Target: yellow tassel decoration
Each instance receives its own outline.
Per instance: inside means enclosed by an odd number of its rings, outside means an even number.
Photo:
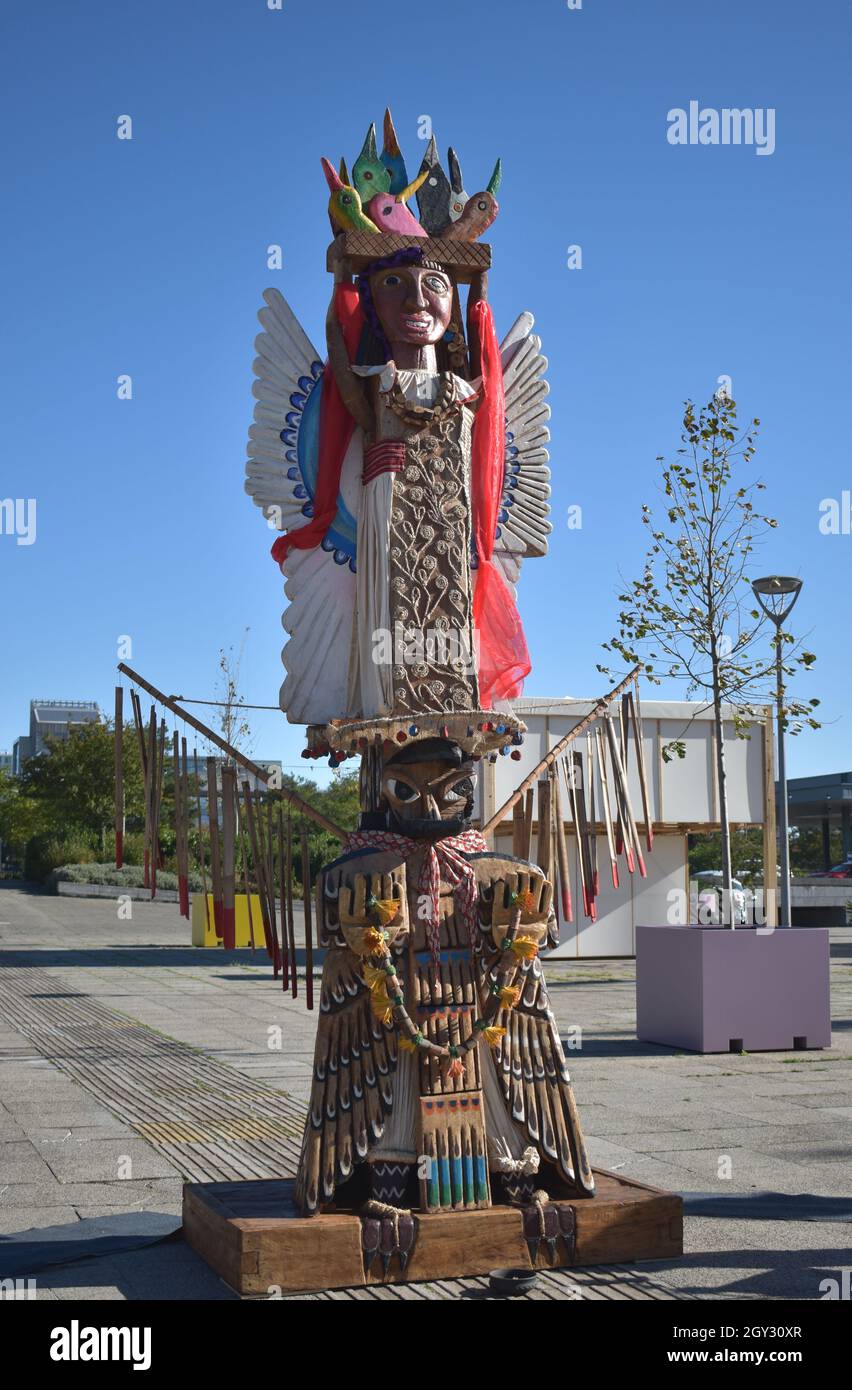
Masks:
[[[384,953],[386,943],[383,934],[374,927],[369,927],[363,930],[362,941],[361,954],[368,955],[380,955]]]
[[[511,1009],[515,1007],[518,1003],[522,992],[520,987],[514,986],[505,986],[498,991],[497,996],[500,1003],[506,1008]]]
[[[513,904],[516,908],[520,908],[522,914],[532,915],[536,912],[537,906],[537,901],[530,889],[518,894]]]
[[[488,1045],[492,1047],[496,1047],[505,1035],[507,1030],[501,1026],[493,1025],[482,1030],[482,1036]]]
[[[400,1037],[399,1042],[399,1048],[404,1051],[409,1052],[416,1052],[418,1049],[418,1045],[408,1037]]]
[[[369,963],[364,965],[362,973],[364,981],[370,989],[385,988],[388,976],[384,970],[371,965]]]
[[[373,991],[371,1000],[373,1013],[376,1018],[388,1026],[392,1022],[393,1014],[390,1000],[386,992],[375,991]]]
[[[375,899],[370,905],[369,913],[375,917],[381,926],[386,926],[394,922],[399,913],[400,902],[396,899],[384,900]]]
[[[513,939],[510,944],[510,948],[517,957],[522,960],[533,960],[538,954],[539,947],[538,943],[531,938],[524,936],[518,936]]]

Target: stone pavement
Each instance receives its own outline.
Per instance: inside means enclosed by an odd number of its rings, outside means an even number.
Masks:
[[[101,900],[55,898],[0,885],[0,1259],[18,1248],[4,1241],[29,1231],[20,1259],[47,1251],[51,1264],[36,1276],[38,1298],[230,1298],[234,1297],[181,1240],[157,1241],[168,1222],[144,1228],[157,1212],[178,1219],[183,1179],[276,1175],[292,1170],[310,1078],[315,1017],[281,991],[264,956],[194,949],[173,904],[134,903],[132,921],[118,921],[114,903]],[[641,1264],[633,1271],[581,1271],[572,1276],[583,1297],[822,1298],[821,1284],[852,1263],[852,930],[832,931],[833,1046],[830,1051],[703,1057],[636,1042],[632,961],[557,961],[547,969],[554,1009],[569,1050],[573,1079],[593,1163],[686,1195],[685,1252],[682,1260]],[[136,1220],[138,1249],[124,1250],[110,1223]],[[461,1286],[448,1283],[421,1296],[456,1298]],[[485,1296],[473,1280],[465,1296]]]

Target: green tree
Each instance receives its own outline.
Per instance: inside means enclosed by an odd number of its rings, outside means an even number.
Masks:
[[[44,804],[24,792],[20,780],[0,770],[0,840],[17,855],[22,855],[29,840],[34,836],[46,832],[49,827],[49,812]]]
[[[603,648],[618,655],[632,668],[639,662],[651,684],[668,677],[686,682],[688,699],[701,694],[714,713],[716,758],[720,808],[723,886],[730,900],[732,865],[723,719],[724,705],[733,706],[735,735],[746,738],[760,706],[771,698],[778,641],[787,649],[784,668],[788,676],[814,663],[814,654],[799,649],[787,632],[766,642],[766,618],[753,605],[749,573],[750,558],[763,536],[778,525],[758,507],[758,495],[766,486],[756,479],[739,480],[755,456],[758,419],[738,435],[736,403],[722,391],[699,411],[687,401],[677,459],[668,465],[662,455],[656,461],[662,465],[663,520],[656,518],[649,504],[643,504],[642,519],[652,536],[641,578],[630,583],[620,595],[619,631]],[[804,703],[790,698],[785,710],[787,732],[819,727],[813,712],[819,700]],[[664,758],[686,755],[684,742],[675,739],[664,750]],[[612,677],[613,670],[601,664],[598,669]]]
[[[94,722],[71,728],[67,739],[47,738],[47,750],[26,762],[20,781],[21,795],[39,805],[47,820],[46,828],[60,835],[71,829],[82,829],[99,838],[101,845],[105,844],[106,830],[114,824],[114,730],[108,723]],[[144,815],[144,794],[138,743],[132,726],[126,726],[123,738],[125,802],[127,818],[141,819]]]

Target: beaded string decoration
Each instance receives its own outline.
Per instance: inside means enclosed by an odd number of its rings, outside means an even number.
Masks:
[[[367,913],[373,924],[363,929],[359,954],[366,958],[362,972],[364,983],[371,990],[373,1013],[387,1026],[394,1025],[401,1034],[400,1048],[413,1052],[420,1050],[446,1060],[445,1076],[449,1079],[464,1075],[464,1057],[483,1039],[490,1047],[496,1047],[506,1032],[505,1028],[495,1024],[494,1020],[501,1008],[514,1008],[521,996],[521,988],[511,982],[525,962],[533,960],[538,954],[538,943],[529,936],[518,933],[523,912],[534,909],[533,896],[528,893],[510,893],[511,913],[504,941],[504,950],[511,958],[505,970],[490,973],[489,995],[482,1014],[474,1019],[471,1037],[458,1043],[436,1043],[425,1037],[407,1012],[396,969],[388,947],[389,932],[382,928],[392,925],[391,911],[396,914],[398,907],[395,901],[378,900],[371,895],[366,902]]]

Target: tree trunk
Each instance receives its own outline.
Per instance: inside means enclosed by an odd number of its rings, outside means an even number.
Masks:
[[[713,704],[716,741],[716,759],[720,816],[720,832],[722,859],[722,920],[724,925],[726,910],[730,912],[730,927],[735,928],[732,891],[732,867],[730,827],[728,809],[722,701],[718,683],[714,677],[713,696]]]

